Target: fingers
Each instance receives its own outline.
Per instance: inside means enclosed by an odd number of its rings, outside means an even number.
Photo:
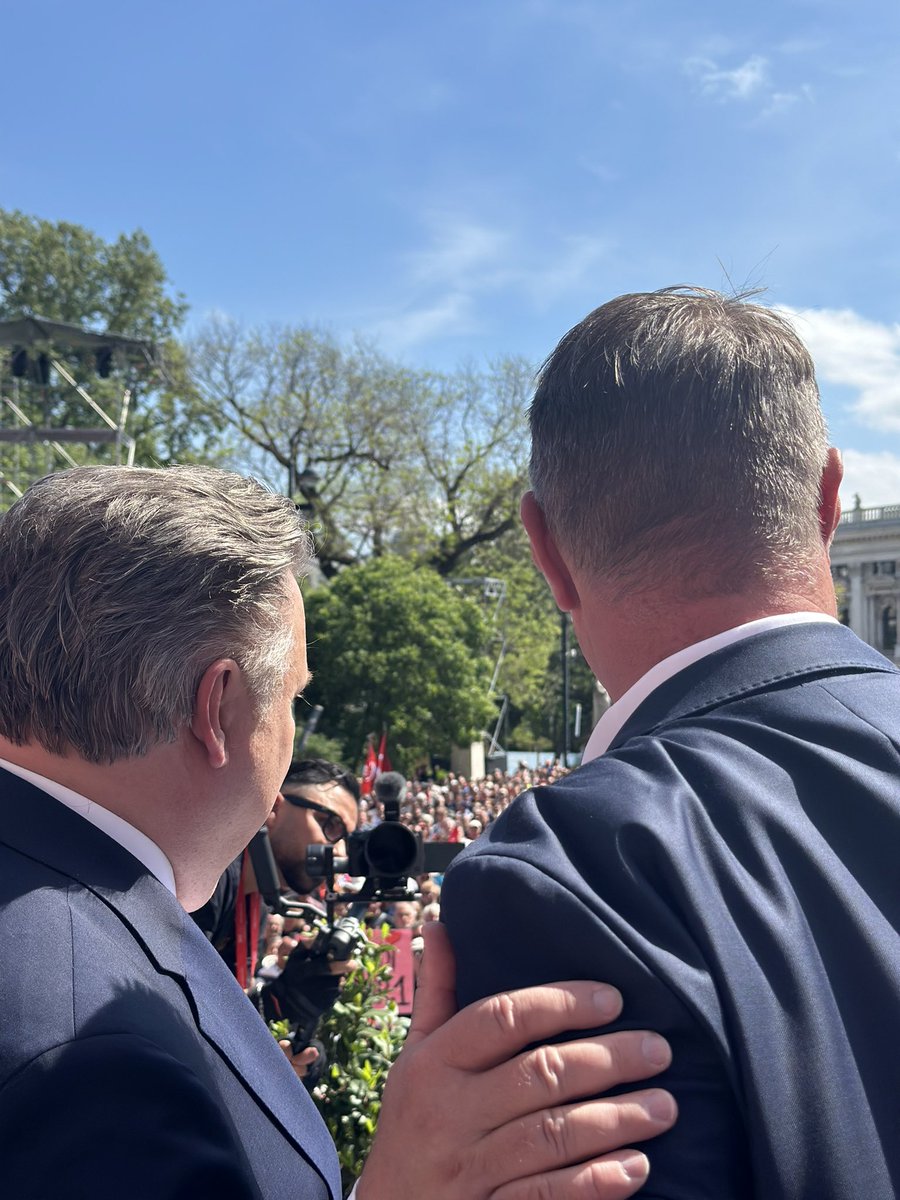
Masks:
[[[359,960],[349,959],[351,960],[341,960],[333,961],[328,964],[328,973],[334,975],[343,976],[354,970],[358,969],[359,965]]]
[[[554,1045],[543,1045],[523,1053],[482,1076],[477,1105],[494,1127],[535,1111],[606,1092],[619,1085],[647,1079],[668,1067],[671,1061],[671,1051],[666,1040],[654,1033],[642,1031],[621,1031],[576,1041]]]
[[[567,1031],[600,1026],[615,1018],[622,1009],[622,997],[616,989],[604,984],[580,981],[572,981],[539,986],[491,996],[468,1006],[433,1035],[448,1065],[464,1070],[484,1070],[503,1062],[527,1045],[545,1041]]]
[[[471,1165],[473,1172],[497,1183],[551,1174],[561,1168],[601,1157],[624,1146],[654,1137],[671,1127],[677,1115],[675,1102],[669,1093],[659,1088],[543,1110],[529,1114],[502,1127],[480,1142]]]
[[[423,929],[425,948],[419,970],[411,1023],[405,1044],[411,1047],[438,1029],[453,1017],[457,1009],[455,994],[455,960],[447,929],[437,922],[430,922]]]
[[[568,1200],[626,1200],[642,1187],[649,1175],[649,1164],[645,1155],[635,1150],[624,1150],[604,1156],[599,1160],[529,1178],[519,1179],[500,1188],[493,1193],[492,1200],[551,1200],[564,1196]]]
[[[307,1047],[293,1055],[291,1042],[282,1039],[278,1044],[284,1052],[297,1076],[302,1079],[306,1076],[310,1067],[319,1057],[319,1051],[313,1046]]]

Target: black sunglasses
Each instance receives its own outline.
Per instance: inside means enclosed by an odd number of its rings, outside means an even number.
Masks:
[[[284,795],[285,800],[294,806],[311,811],[320,827],[324,836],[329,844],[335,844],[347,838],[348,832],[346,825],[339,815],[326,807],[315,802],[304,798],[292,795]]]

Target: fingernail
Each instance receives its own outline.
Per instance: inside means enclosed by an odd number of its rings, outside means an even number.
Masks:
[[[669,1064],[671,1056],[670,1049],[666,1040],[654,1033],[646,1033],[642,1040],[641,1047],[642,1055],[649,1064],[655,1067],[664,1067]]]
[[[593,992],[593,1001],[603,1020],[611,1019],[620,1013],[622,1005],[622,997],[618,990],[609,986],[600,986]]]
[[[666,1121],[670,1120],[674,1114],[674,1101],[668,1092],[661,1090],[656,1090],[648,1093],[643,1097],[641,1103],[647,1113],[655,1120]]]
[[[620,1160],[622,1169],[629,1181],[635,1182],[644,1180],[649,1175],[649,1162],[646,1156],[638,1152],[633,1152],[626,1157]]]

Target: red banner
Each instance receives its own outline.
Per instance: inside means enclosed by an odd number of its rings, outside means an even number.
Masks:
[[[360,791],[362,795],[370,795],[373,790],[374,781],[378,773],[377,761],[373,744],[369,742],[368,749],[362,775]]]
[[[376,764],[376,776],[392,769],[390,761],[387,754],[386,743],[386,729],[382,734]]]

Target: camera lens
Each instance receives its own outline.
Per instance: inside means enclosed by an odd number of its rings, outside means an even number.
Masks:
[[[393,878],[409,875],[416,864],[418,851],[418,842],[413,832],[405,826],[398,824],[385,822],[372,830],[366,845],[366,853],[372,874]]]

